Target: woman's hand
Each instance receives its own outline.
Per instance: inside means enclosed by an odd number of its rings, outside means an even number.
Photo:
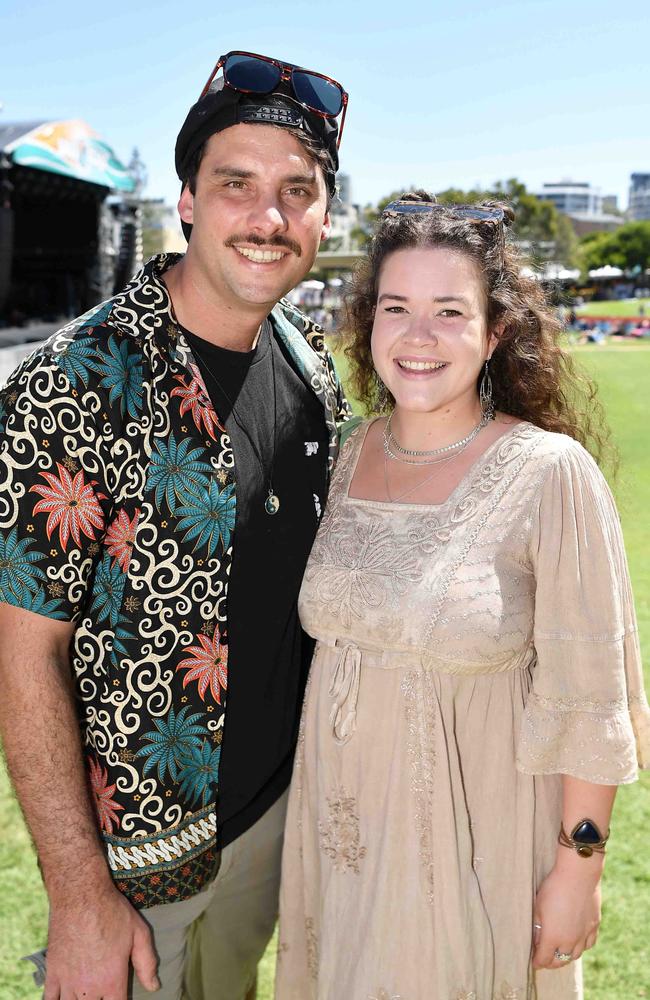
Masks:
[[[590,859],[583,859],[565,849],[560,850],[565,857],[559,856],[555,867],[541,885],[536,898],[534,923],[542,928],[535,928],[533,962],[534,969],[551,969],[560,968],[567,963],[555,958],[555,952],[570,954],[572,960],[579,958],[583,951],[592,947],[596,941],[601,918],[600,876],[602,871],[602,858],[595,855]]]

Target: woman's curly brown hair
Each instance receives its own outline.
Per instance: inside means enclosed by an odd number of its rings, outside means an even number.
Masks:
[[[508,205],[487,201],[473,207],[504,209],[504,227],[491,222],[478,223],[455,215],[452,206],[442,206],[434,211],[381,217],[369,246],[368,254],[356,272],[346,300],[346,321],[344,327],[345,353],[350,362],[353,391],[369,413],[382,411],[370,345],[381,266],[388,255],[401,249],[443,247],[462,252],[475,261],[484,282],[487,300],[487,322],[499,340],[490,363],[495,408],[546,430],[570,435],[586,447],[599,462],[613,457],[603,410],[596,396],[595,386],[560,345],[561,324],[547,304],[541,284],[521,270],[526,261],[513,241],[499,236],[515,218]],[[402,201],[431,202],[436,200],[424,190],[404,194]]]

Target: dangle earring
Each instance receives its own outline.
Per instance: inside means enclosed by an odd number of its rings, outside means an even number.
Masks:
[[[485,367],[479,389],[479,397],[481,409],[483,417],[486,421],[493,419],[495,411],[493,399],[493,386],[491,377],[489,371],[489,365],[490,357],[485,361]]]
[[[389,392],[383,381],[377,373],[375,376],[376,384],[375,407],[378,412],[383,412],[388,408],[390,400]]]

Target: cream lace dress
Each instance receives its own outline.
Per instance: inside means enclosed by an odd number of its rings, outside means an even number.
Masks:
[[[560,822],[562,772],[596,783],[627,783],[637,776],[637,742],[650,746],[647,702],[643,694],[635,621],[618,518],[606,484],[590,456],[571,439],[520,422],[492,445],[442,505],[399,504],[349,498],[349,485],[368,424],[358,427],[342,449],[325,515],[312,551],[299,600],[302,625],[318,640],[307,690],[289,806],[283,866],[276,1000],[557,1000],[582,996],[580,963],[534,975],[529,968],[535,890],[553,865]]]

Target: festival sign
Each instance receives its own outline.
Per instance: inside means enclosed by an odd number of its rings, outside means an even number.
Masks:
[[[15,164],[56,173],[124,192],[133,192],[135,183],[126,168],[117,158],[110,146],[88,125],[79,119],[44,123],[7,145],[5,151]]]

